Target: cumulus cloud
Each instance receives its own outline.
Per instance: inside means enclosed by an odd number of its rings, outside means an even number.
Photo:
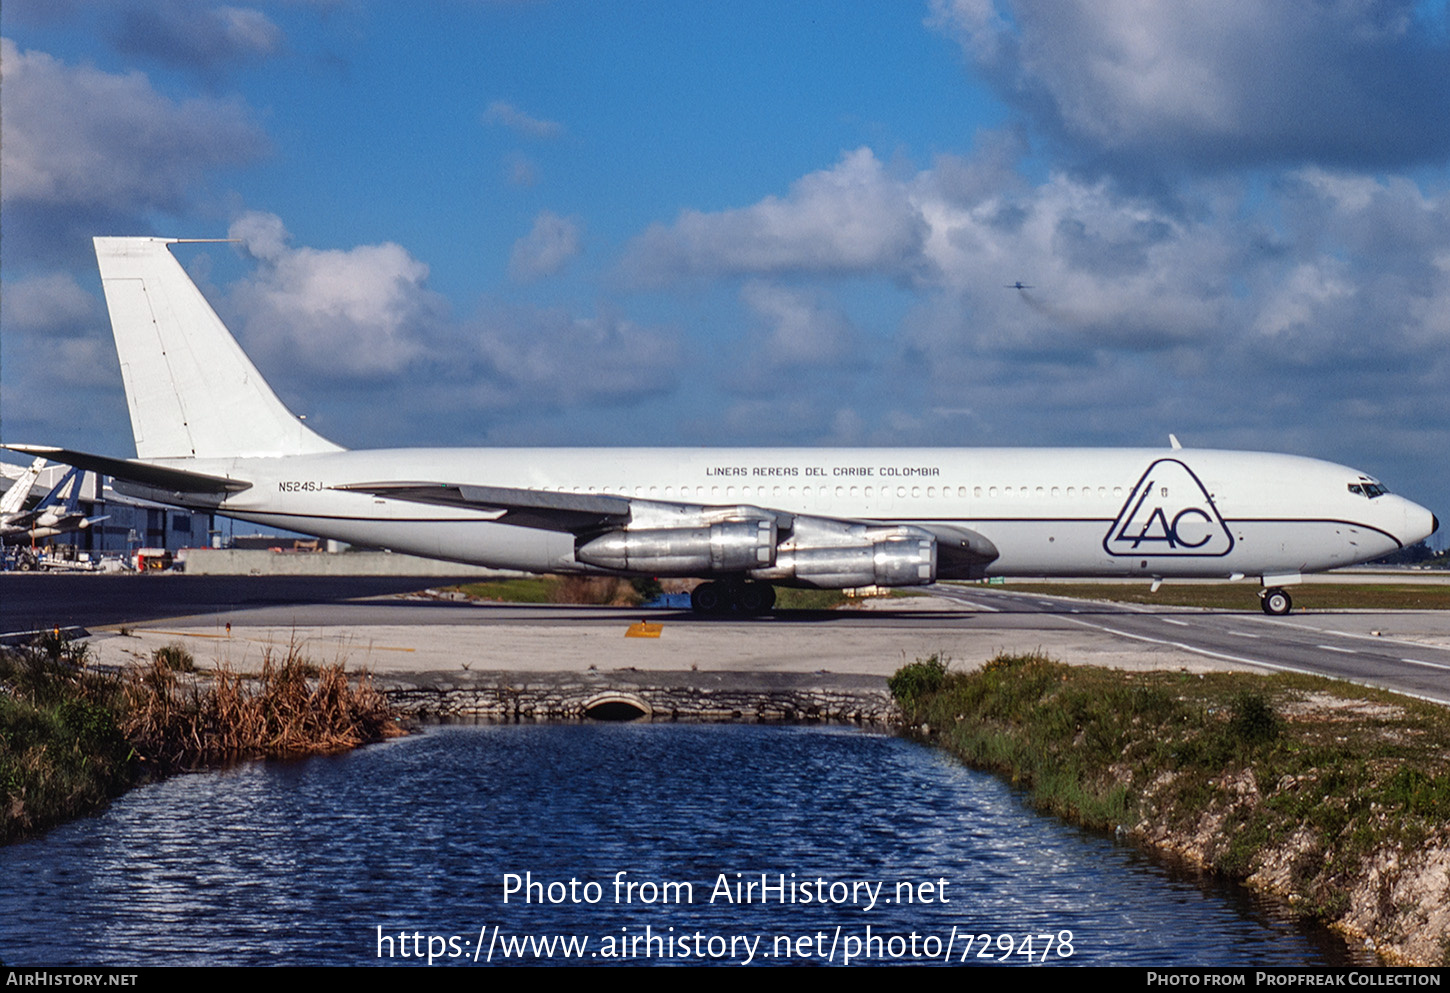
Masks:
[[[8,39],[0,39],[0,63],[3,67],[3,161],[5,202],[123,213],[158,209],[181,212],[210,169],[252,161],[266,152],[269,143],[247,107],[234,99],[199,98],[175,102],[157,92],[143,73],[110,74],[91,67],[71,67],[41,51],[22,52]]]
[[[95,320],[97,313],[97,299],[82,288],[69,272],[52,272],[29,277],[7,280],[0,302],[0,321],[8,333],[76,333]]]
[[[580,251],[581,225],[577,218],[565,218],[546,210],[538,215],[529,234],[514,244],[509,263],[509,276],[517,281],[524,282],[556,274]]]
[[[628,246],[622,265],[626,277],[643,285],[659,285],[682,277],[800,272],[845,274],[886,270],[906,276],[919,260],[926,228],[902,185],[891,178],[868,147],[848,152],[835,167],[810,174],[797,181],[785,198],[768,197],[749,207],[712,213],[685,211],[669,226],[654,224]]]
[[[253,211],[234,221],[229,234],[257,264],[254,272],[229,287],[224,305],[245,347],[282,387],[283,394],[303,397],[320,414],[319,429],[342,423],[334,432],[344,441],[350,424],[375,421],[373,391],[384,380],[396,400],[393,415],[415,440],[440,436],[439,413],[447,411],[449,431],[484,416],[604,403],[632,403],[672,388],[679,362],[678,334],[609,315],[578,316],[557,308],[492,305],[468,320],[456,318],[445,300],[427,287],[428,266],[395,243],[328,250],[294,246],[280,217]]]
[[[1374,167],[1443,158],[1450,150],[1450,37],[1445,6],[1402,0],[1373,4],[1350,0],[1305,4],[1296,0],[1230,0],[1209,4],[1157,4],[1147,0],[1067,0],[1047,5],[1008,0],[934,0],[931,23],[958,38],[968,58],[1038,126],[1088,156],[1110,160],[1120,170],[1142,172],[1163,166],[1201,168],[1303,162]]]
[[[634,402],[673,388],[680,359],[678,335],[667,330],[649,328],[615,315],[581,317],[557,308],[498,307],[465,326],[464,333],[474,346],[474,362],[467,373],[475,402],[489,408],[502,409],[523,406],[575,406],[588,403]]]
[[[168,65],[196,72],[204,77],[214,77],[222,71],[251,60],[268,56],[280,50],[284,42],[282,30],[260,10],[225,5],[207,8],[184,0],[161,0],[157,2],[128,4],[122,10],[112,34],[112,43],[122,52],[150,57]]]
[[[560,122],[533,117],[507,101],[493,100],[482,114],[483,123],[502,126],[530,138],[539,139],[553,139],[564,135],[564,127]]]
[[[831,170],[806,176],[787,195],[709,214],[685,212],[674,225],[653,227],[629,247],[628,265],[657,282],[747,276],[737,294],[746,329],[715,381],[724,393],[720,416],[688,428],[703,439],[916,444],[1160,443],[1174,430],[1200,444],[1303,451],[1390,473],[1386,445],[1398,446],[1407,458],[1450,443],[1450,192],[1431,193],[1409,179],[1313,166],[1250,182],[1219,176],[1186,177],[1170,196],[1139,194],[1127,185],[1066,169],[1029,182],[1014,166],[1025,143],[1006,132],[984,137],[973,156],[942,156],[915,174],[882,171],[867,153],[853,153]],[[841,172],[867,177],[877,233],[846,247],[839,231],[813,219],[852,209],[830,196],[831,182]],[[873,280],[895,289],[902,315],[890,338],[865,348],[855,327],[863,286]],[[880,291],[869,291],[873,325],[881,326]],[[872,240],[883,231],[911,231],[906,240]]]
[[[751,348],[746,360],[753,367],[761,357],[772,367],[833,367],[852,361],[859,346],[859,334],[841,309],[822,300],[819,295],[810,291],[773,285],[760,281],[751,281],[741,288],[741,300],[760,325],[759,333],[749,340]]]
[[[228,233],[260,264],[254,275],[231,288],[230,305],[244,320],[241,332],[248,343],[265,353],[328,375],[366,378],[393,375],[424,356],[429,332],[446,319],[447,305],[424,285],[429,268],[397,244],[366,245],[347,250],[293,249],[279,217],[251,212],[235,221]]]

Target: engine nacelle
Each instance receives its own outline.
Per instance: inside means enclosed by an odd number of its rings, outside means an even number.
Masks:
[[[869,586],[910,586],[931,584],[937,577],[937,544],[934,535],[919,528],[903,526],[890,529],[864,529],[855,543],[823,545],[791,543],[778,551],[774,567],[751,571],[752,578],[768,581],[787,581],[802,585],[826,589],[851,588]]]
[[[622,530],[610,532],[580,544],[574,552],[578,561],[607,569],[661,576],[696,576],[724,573],[741,573],[774,565],[776,560],[777,527],[774,520],[752,519],[719,522],[695,527]]]

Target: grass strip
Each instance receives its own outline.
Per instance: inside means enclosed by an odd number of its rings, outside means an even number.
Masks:
[[[904,666],[889,681],[912,734],[948,750],[970,765],[998,772],[1027,789],[1038,808],[1090,827],[1114,831],[1156,849],[1172,851],[1228,877],[1277,893],[1301,912],[1370,939],[1391,960],[1425,964],[1450,964],[1450,901],[1445,872],[1450,863],[1450,711],[1431,704],[1316,677],[1287,674],[1129,672],[1060,664],[1040,655],[1000,655],[973,672],[954,671],[938,656]]]
[[[983,586],[982,589],[1060,596],[1090,600],[1237,610],[1259,610],[1258,586],[1249,583],[1195,584],[1165,584],[1154,594],[1147,583],[1045,583],[1013,582],[1002,586]],[[1450,610],[1450,584],[1370,583],[1359,584],[1308,583],[1290,587],[1295,610],[1333,610],[1356,609],[1379,610]]]

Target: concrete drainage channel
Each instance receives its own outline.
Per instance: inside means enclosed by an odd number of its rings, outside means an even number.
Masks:
[[[546,720],[575,719],[606,721],[655,720],[754,721],[814,720],[874,724],[889,723],[898,714],[883,677],[859,674],[742,672],[646,671],[624,669],[607,672],[437,672],[376,676],[373,683],[407,714],[420,718],[484,718],[500,720]]]

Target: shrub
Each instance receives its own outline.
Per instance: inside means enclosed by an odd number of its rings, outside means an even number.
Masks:
[[[175,672],[194,672],[196,668],[193,654],[180,643],[174,642],[158,648],[153,653],[153,661],[156,666]]]
[[[888,679],[888,687],[893,696],[904,709],[910,710],[922,696],[939,691],[945,683],[950,659],[945,659],[938,654],[934,654],[929,657],[903,666]]]
[[[1271,742],[1280,735],[1280,721],[1271,704],[1263,694],[1252,691],[1244,691],[1235,696],[1231,704],[1230,730],[1234,736],[1243,741],[1251,743]]]

